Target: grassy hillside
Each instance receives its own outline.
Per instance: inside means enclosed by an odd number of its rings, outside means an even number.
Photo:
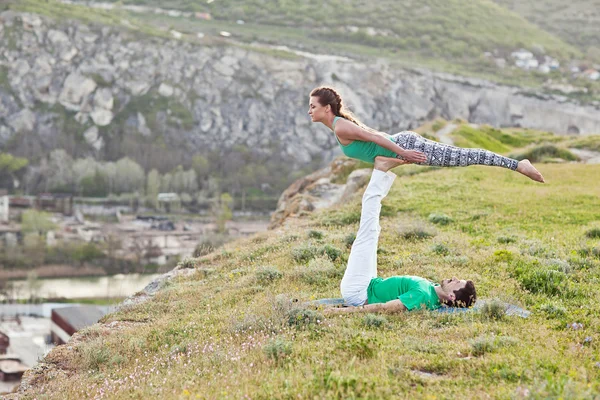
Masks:
[[[308,216],[291,227],[237,242],[203,258],[186,261],[181,267],[194,268],[196,275],[169,283],[152,300],[103,318],[112,328],[91,327],[81,333],[82,341],[59,347],[46,358],[64,372],[48,374],[23,399],[102,398],[190,398],[487,398],[592,398],[600,393],[599,345],[600,317],[600,186],[589,184],[600,175],[600,165],[544,164],[539,166],[548,183],[542,186],[504,169],[481,167],[429,170],[412,165],[413,175],[398,167],[400,175],[384,203],[379,256],[379,275],[414,274],[436,281],[451,275],[475,280],[480,298],[505,300],[533,311],[528,319],[504,316],[496,309],[453,316],[427,312],[382,316],[364,315],[324,318],[321,312],[300,306],[304,300],[339,296],[339,285],[360,211],[359,196],[343,207]]]
[[[572,2],[566,2],[559,0],[526,1],[508,0],[493,0],[498,4],[515,12],[549,32],[559,37],[564,41],[578,47],[586,54],[600,62],[600,0],[579,0]]]
[[[537,86],[544,82],[549,76],[510,68],[499,69],[492,59],[484,56],[484,52],[496,52],[497,56],[509,57],[510,52],[523,47],[531,49],[543,47],[547,55],[566,60],[583,56],[577,48],[535,26],[524,18],[488,0],[479,0],[465,3],[459,0],[441,1],[434,0],[397,2],[389,0],[370,2],[359,0],[335,0],[327,2],[304,2],[288,1],[264,2],[260,0],[199,2],[184,0],[172,0],[161,2],[154,0],[122,0],[116,4],[139,5],[210,13],[213,19],[208,21],[192,18],[176,18],[151,12],[139,14],[120,10],[102,11],[92,9],[69,11],[65,15],[82,14],[81,19],[90,20],[97,14],[100,22],[107,20],[117,22],[127,18],[138,30],[146,32],[160,31],[164,35],[170,28],[182,31],[194,38],[196,33],[202,32],[206,38],[218,37],[220,31],[225,30],[233,34],[232,38],[239,42],[283,45],[319,53],[344,55],[366,59],[385,57],[407,66],[423,66],[432,69],[482,77],[500,82],[529,86]],[[12,8],[60,17],[64,10],[82,7],[58,5],[51,0],[24,0],[13,4]]]

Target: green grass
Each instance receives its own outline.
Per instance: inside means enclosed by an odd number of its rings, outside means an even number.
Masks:
[[[600,369],[596,367],[600,324],[600,259],[591,250],[599,245],[594,233],[600,216],[600,187],[588,184],[600,174],[600,165],[564,164],[540,164],[540,169],[548,183],[543,186],[509,170],[487,167],[440,169],[399,177],[383,204],[393,211],[381,219],[379,275],[414,274],[436,281],[452,276],[475,280],[479,297],[519,304],[533,313],[528,319],[504,316],[493,304],[485,312],[453,315],[418,312],[378,317],[361,315],[328,317],[300,305],[304,300],[339,296],[339,284],[348,254],[347,239],[359,227],[356,221],[343,225],[322,224],[331,213],[357,208],[360,198],[336,210],[324,210],[283,229],[233,243],[197,260],[198,275],[173,281],[147,302],[106,316],[102,322],[121,324],[120,328],[93,327],[81,332],[82,341],[55,349],[46,357],[69,373],[42,376],[23,398],[90,398],[103,391],[114,399],[141,398],[368,398],[436,398],[442,395],[455,398],[513,398],[526,389],[535,398],[591,398],[600,391]],[[430,213],[452,215],[453,223],[436,226],[436,236],[415,240],[399,236],[399,228],[411,223],[424,225]],[[320,240],[343,254],[334,258],[312,250],[315,230],[324,234]],[[302,246],[309,256],[295,261]],[[202,273],[202,268],[211,268],[211,275]],[[516,239],[498,241],[499,236]],[[258,251],[261,257],[248,257]]]

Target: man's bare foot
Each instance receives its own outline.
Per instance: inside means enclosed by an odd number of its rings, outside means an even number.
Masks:
[[[406,164],[411,164],[408,161],[395,158],[381,156],[377,156],[375,159],[374,168],[381,171],[386,172],[395,167]]]
[[[531,164],[529,160],[525,159],[518,162],[518,166],[516,170],[517,171],[533,180],[538,182],[545,183],[545,181],[541,173]]]

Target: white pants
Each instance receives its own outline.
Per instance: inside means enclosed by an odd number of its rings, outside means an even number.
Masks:
[[[380,229],[379,220],[382,200],[388,193],[397,175],[390,172],[384,172],[374,169],[369,183],[363,196],[360,224],[357,235],[352,247],[345,273],[340,286],[341,292],[346,304],[354,306],[363,305],[367,299],[367,289],[371,280],[377,276],[377,251]]]

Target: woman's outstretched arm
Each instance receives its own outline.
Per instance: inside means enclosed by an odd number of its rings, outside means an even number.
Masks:
[[[414,163],[423,163],[427,161],[425,154],[417,151],[404,149],[396,144],[383,134],[375,131],[368,131],[353,123],[352,122],[340,120],[336,126],[335,133],[340,139],[351,140],[356,140],[368,142],[373,142],[380,146],[397,154],[407,161]]]

